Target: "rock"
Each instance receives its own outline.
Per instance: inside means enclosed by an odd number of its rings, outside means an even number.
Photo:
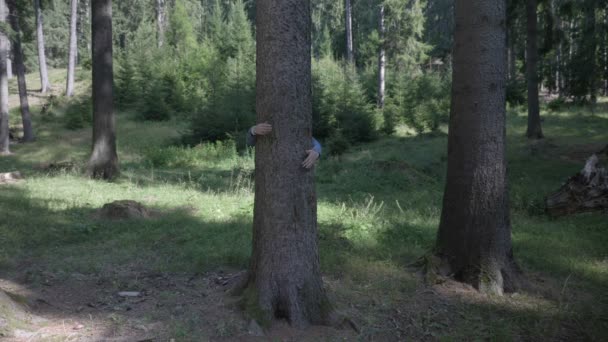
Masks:
[[[144,206],[140,203],[135,201],[129,200],[122,200],[106,204],[98,211],[97,216],[103,219],[117,220],[126,219],[143,219],[151,217],[151,211]]]
[[[264,332],[261,326],[253,319],[252,319],[249,324],[248,327],[248,333],[253,336],[260,336],[258,337],[264,336]]]
[[[9,184],[16,183],[23,180],[24,179],[22,175],[21,175],[19,171],[14,171],[12,172],[4,173],[0,173],[0,184]]]

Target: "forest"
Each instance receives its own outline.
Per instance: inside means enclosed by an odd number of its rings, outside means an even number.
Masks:
[[[0,0],[0,341],[603,341],[608,339],[608,1],[593,0]]]

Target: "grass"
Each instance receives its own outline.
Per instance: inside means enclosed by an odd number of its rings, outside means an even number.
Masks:
[[[526,124],[525,111],[515,108],[508,114],[508,160],[515,257],[533,282],[546,285],[546,295],[520,294],[516,297],[494,298],[456,295],[452,292],[428,297],[417,276],[406,269],[409,264],[432,249],[439,220],[446,167],[446,134],[414,136],[401,129],[398,135],[351,148],[344,156],[323,157],[316,170],[321,262],[333,301],[358,319],[362,327],[361,339],[498,340],[568,338],[577,332],[578,339],[600,340],[608,336],[606,285],[608,281],[608,221],[605,214],[595,213],[556,219],[547,218],[542,212],[543,197],[558,188],[566,178],[582,168],[582,161],[574,157],[608,141],[608,110],[601,108],[592,114],[582,107],[543,113],[546,140],[532,143],[523,138]],[[15,273],[25,260],[34,260],[36,267],[58,274],[104,274],[119,267],[138,267],[154,271],[195,273],[226,268],[245,269],[250,253],[253,200],[253,159],[251,153],[236,153],[235,144],[205,145],[188,148],[170,146],[184,128],[180,121],[158,123],[135,121],[135,113],[118,112],[118,142],[122,176],[113,183],[89,180],[76,170],[52,172],[39,169],[40,163],[70,160],[83,167],[90,149],[90,126],[77,130],[66,130],[60,106],[55,117],[44,120],[34,115],[38,139],[34,144],[12,146],[14,155],[0,159],[0,172],[20,170],[28,180],[18,185],[0,188],[0,270]],[[91,218],[94,211],[105,203],[124,198],[139,201],[166,214],[155,220],[111,222]],[[196,323],[174,321],[174,330],[187,337]],[[218,335],[228,334],[227,323],[218,325]]]

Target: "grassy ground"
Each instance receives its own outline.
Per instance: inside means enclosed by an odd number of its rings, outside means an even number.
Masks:
[[[52,340],[132,337],[147,333],[176,340],[247,339],[247,321],[222,291],[233,273],[246,268],[250,252],[253,199],[253,159],[250,153],[236,153],[233,145],[203,145],[190,149],[169,146],[186,127],[176,121],[159,123],[137,122],[134,113],[118,112],[118,142],[122,176],[112,184],[88,179],[80,173],[90,149],[90,127],[67,131],[60,104],[51,117],[34,116],[38,139],[34,144],[12,146],[14,155],[0,159],[0,172],[19,170],[27,177],[23,183],[0,187],[0,287],[27,301],[35,314],[47,319],[46,323],[31,323],[43,335],[33,335],[25,329],[21,336]],[[603,212],[550,220],[543,213],[543,198],[582,167],[586,156],[608,142],[608,111],[603,103],[594,113],[578,108],[543,113],[545,140],[532,143],[523,138],[526,120],[523,110],[511,109],[508,117],[510,194],[515,256],[533,285],[529,291],[499,298],[481,296],[469,288],[449,281],[429,287],[407,266],[432,248],[438,226],[446,164],[446,134],[412,136],[403,131],[370,144],[358,146],[339,157],[323,157],[316,170],[322,268],[332,303],[356,322],[360,333],[328,329],[296,332],[280,327],[267,334],[278,339],[313,340],[605,340],[608,336],[608,217]],[[121,198],[136,200],[163,213],[159,218],[133,221],[107,221],[95,219],[93,213],[104,204]],[[119,299],[115,294],[128,289],[143,292],[142,302]],[[42,163],[73,161],[75,170],[47,170]],[[58,321],[78,323],[77,327],[60,330]]]

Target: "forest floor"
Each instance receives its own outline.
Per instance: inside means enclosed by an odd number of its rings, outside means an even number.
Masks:
[[[112,183],[87,179],[82,172],[90,147],[91,127],[68,131],[63,114],[69,104],[59,96],[50,115],[38,115],[44,97],[32,90],[34,121],[38,137],[35,143],[11,145],[14,155],[0,158],[0,172],[20,171],[25,180],[0,187],[0,294],[7,293],[13,307],[10,315],[0,295],[0,341],[391,341],[479,340],[506,341],[599,341],[608,339],[608,218],[605,213],[590,213],[551,219],[544,214],[543,199],[584,166],[585,159],[608,143],[608,107],[605,99],[592,113],[588,108],[566,108],[556,111],[543,110],[545,140],[528,142],[524,137],[526,118],[524,109],[511,108],[508,115],[508,158],[514,254],[531,284],[525,291],[500,297],[484,296],[469,287],[441,278],[430,284],[410,265],[432,249],[439,220],[446,167],[446,133],[415,135],[402,127],[395,135],[354,147],[339,157],[324,156],[316,167],[321,265],[328,294],[335,309],[349,317],[357,328],[314,327],[300,332],[279,321],[263,333],[241,312],[237,299],[225,294],[235,276],[246,268],[251,249],[251,226],[253,206],[253,159],[251,153],[236,153],[233,144],[203,144],[190,148],[173,145],[186,127],[178,120],[166,122],[140,122],[134,112],[118,112],[118,144],[122,175]],[[101,220],[95,213],[106,203],[124,199],[139,201],[159,214],[151,218],[127,220]],[[11,98],[11,122],[18,123],[17,98]],[[54,70],[51,79],[61,86],[62,71]]]

